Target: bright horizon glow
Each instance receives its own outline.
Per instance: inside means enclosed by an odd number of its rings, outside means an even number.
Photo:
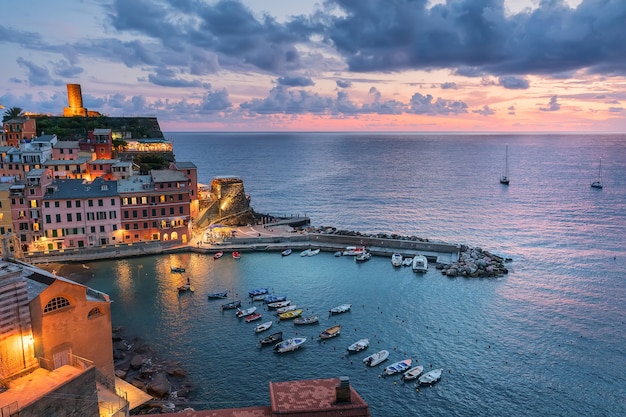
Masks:
[[[66,84],[80,83],[85,107],[112,116],[156,115],[163,131],[257,131],[500,132],[626,132],[626,67],[624,42],[626,27],[619,17],[626,15],[626,2],[587,0],[455,0],[358,2],[295,0],[291,1],[217,0],[180,4],[163,0],[104,0],[96,3],[61,0],[55,3],[17,4],[4,10],[2,22],[4,61],[0,71],[0,108],[20,107],[28,112],[61,115],[67,104]],[[23,25],[25,15],[30,25]]]

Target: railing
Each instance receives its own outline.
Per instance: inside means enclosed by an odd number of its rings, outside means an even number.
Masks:
[[[58,368],[65,365],[69,365],[81,370],[85,370],[95,365],[93,362],[89,360],[70,353],[68,353],[63,360],[56,362],[50,359],[41,357],[37,358],[39,362],[40,367],[49,371],[53,371]]]

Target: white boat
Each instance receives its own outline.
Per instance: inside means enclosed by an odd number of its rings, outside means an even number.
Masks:
[[[443,369],[436,369],[428,372],[419,377],[418,381],[420,385],[431,385],[440,380]]]
[[[290,248],[288,248],[281,252],[281,256],[288,256],[292,253],[292,249]]]
[[[410,368],[412,363],[412,359],[409,358],[404,360],[396,362],[386,367],[385,370],[386,375],[391,375],[397,373],[404,372]]]
[[[267,307],[270,308],[277,309],[285,307],[289,305],[290,305],[291,301],[289,300],[285,300],[283,301],[279,301],[272,303],[267,304]]]
[[[403,259],[402,266],[412,266],[413,259],[409,257]]]
[[[299,348],[307,339],[306,337],[295,337],[283,341],[275,345],[274,350],[279,353],[282,353],[295,350]]]
[[[363,363],[371,367],[375,366],[381,363],[387,359],[389,355],[389,351],[385,350],[381,350],[381,351],[375,353],[363,359]]]
[[[309,254],[310,254],[312,250],[310,248],[308,249],[307,249],[301,252],[300,255],[301,257],[310,256]]]
[[[254,313],[257,309],[257,307],[250,307],[250,308],[243,310],[242,310],[238,308],[236,314],[236,316],[240,318],[243,317],[247,316]]]
[[[365,338],[359,340],[348,347],[347,350],[350,352],[358,352],[366,349],[369,345],[369,339]]]
[[[363,252],[357,255],[355,255],[355,262],[359,263],[360,262],[364,262],[370,259],[372,255],[370,254],[372,253],[365,251],[367,252]]]
[[[306,256],[312,256],[316,255],[320,253],[320,249],[319,248],[314,250],[309,250],[309,251]]]
[[[350,246],[346,247],[342,254],[344,255],[342,256],[353,256],[358,255],[366,251],[366,248],[362,246],[356,247],[358,246]]]
[[[600,161],[598,176],[597,179],[592,182],[591,185],[592,188],[601,189],[603,188],[602,179],[602,167],[601,158]]]
[[[255,329],[256,334],[257,333],[262,332],[268,329],[272,326],[273,322],[274,321],[269,321],[258,325]]]
[[[297,305],[290,305],[292,304],[288,305],[283,307],[277,308],[276,312],[277,314],[281,314],[286,312],[295,310],[297,309]]]
[[[403,260],[403,256],[399,253],[393,253],[391,257],[391,262],[394,267],[398,267],[402,265]]]
[[[293,323],[296,325],[301,325],[314,324],[319,322],[319,317],[315,315],[314,316],[302,317],[294,318]]]
[[[427,272],[428,268],[428,262],[427,258],[423,255],[418,255],[413,256],[412,264],[412,268],[414,272]]]
[[[505,154],[506,152],[505,161],[505,170],[503,174],[500,178],[500,183],[505,185],[509,185],[509,174],[508,155],[508,146],[507,144]]]
[[[417,378],[422,374],[423,370],[424,369],[422,365],[418,365],[408,370],[402,375],[402,379],[407,380],[413,380]]]
[[[342,304],[329,310],[330,314],[337,314],[344,313],[350,310],[351,308],[351,304]]]

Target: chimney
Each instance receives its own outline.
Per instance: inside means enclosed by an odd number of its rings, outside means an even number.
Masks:
[[[336,403],[351,403],[351,398],[350,381],[348,376],[340,376],[339,379],[339,383],[336,387]]]

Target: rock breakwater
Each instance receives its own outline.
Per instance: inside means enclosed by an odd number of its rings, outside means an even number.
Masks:
[[[458,276],[472,278],[501,277],[508,273],[508,269],[504,266],[505,262],[510,262],[511,258],[504,258],[486,251],[481,248],[471,248],[465,245],[461,245],[459,261],[448,264],[437,264],[436,268],[440,270],[443,275],[453,278]]]

